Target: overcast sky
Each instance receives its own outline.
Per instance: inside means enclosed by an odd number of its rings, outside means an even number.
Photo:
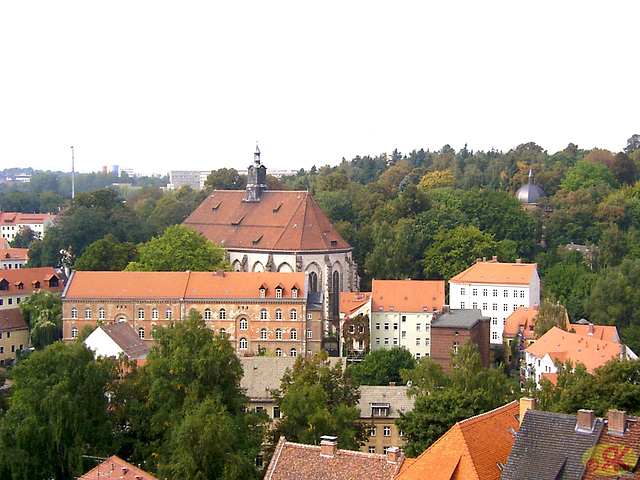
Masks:
[[[640,2],[636,1],[371,1],[117,1],[35,1],[3,1],[0,8],[0,168],[29,166],[44,170],[71,171],[71,149],[74,145],[76,171],[91,172],[113,163],[142,173],[165,173],[171,169],[208,170],[226,167],[244,168],[251,163],[257,140],[268,168],[295,169],[339,163],[342,158],[421,149],[437,150],[447,143],[457,150],[467,144],[470,150],[508,150],[531,140],[553,154],[572,142],[583,148],[605,148],[615,152],[623,149],[629,136],[639,133],[639,35]]]

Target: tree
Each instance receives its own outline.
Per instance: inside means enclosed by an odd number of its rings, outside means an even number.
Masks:
[[[113,234],[109,233],[104,237],[88,246],[75,265],[75,270],[100,271],[121,271],[125,269],[130,262],[134,261],[137,256],[137,250],[135,245],[130,242],[121,243]]]
[[[30,244],[37,238],[36,233],[32,231],[30,227],[26,226],[21,226],[11,242],[10,243],[11,248],[29,248]]]
[[[627,145],[624,150],[625,153],[630,154],[640,149],[640,135],[636,134],[633,134],[627,141]]]
[[[245,188],[247,179],[245,175],[239,175],[237,171],[233,168],[222,168],[213,171],[208,175],[204,185],[205,190],[209,192],[213,190],[241,190]]]
[[[1,462],[11,471],[12,479],[49,479],[64,480],[84,474],[83,455],[94,455],[105,456],[112,451],[112,430],[107,393],[117,374],[116,361],[109,359],[94,359],[93,352],[80,343],[67,344],[59,341],[41,351],[37,351],[15,367],[12,402],[0,426]]]
[[[49,345],[62,338],[62,304],[60,295],[49,291],[40,291],[30,294],[20,305],[20,309],[26,324],[29,327],[32,346],[37,349],[41,349]]]
[[[383,349],[375,350],[367,355],[362,362],[354,364],[350,367],[351,373],[355,381],[361,385],[378,385],[383,386],[388,385],[393,382],[401,385],[402,379],[400,372],[402,370],[410,370],[415,368],[416,362],[410,351],[404,348],[396,347],[389,349]]]
[[[280,390],[272,391],[272,396],[283,416],[276,424],[273,433],[274,438],[273,446],[283,434],[290,441],[312,444],[319,444],[322,435],[336,435],[341,448],[358,449],[365,439],[365,424],[360,421],[360,413],[357,407],[359,393],[354,381],[342,370],[341,363],[336,363],[332,368],[327,355],[317,355],[310,359],[298,357],[292,369],[288,369],[282,379]]]
[[[426,191],[430,190],[434,188],[449,187],[454,187],[455,179],[453,175],[450,170],[444,170],[442,171],[436,171],[430,172],[424,175],[420,180],[418,187],[421,190]]]
[[[560,187],[568,191],[573,191],[584,188],[595,187],[603,183],[608,185],[613,188],[616,186],[616,182],[611,172],[607,166],[601,163],[595,163],[584,160],[581,160],[568,170],[564,179]]]
[[[535,319],[536,326],[535,324],[534,332],[537,338],[539,338],[552,328],[556,327],[566,331],[568,326],[569,320],[566,308],[558,302],[555,303],[546,298],[542,300],[542,301]]]
[[[225,259],[226,251],[219,246],[217,246],[188,226],[174,225],[166,229],[162,236],[154,238],[145,244],[139,246],[139,261],[132,262],[126,267],[126,271],[207,271],[230,270],[230,263]]]

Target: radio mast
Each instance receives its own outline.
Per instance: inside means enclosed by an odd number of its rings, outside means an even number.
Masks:
[[[72,178],[71,176],[72,183],[71,181],[72,193],[71,191],[72,198],[72,202],[75,197],[75,192],[74,173],[74,148],[75,147],[71,146],[72,160],[71,172]]]

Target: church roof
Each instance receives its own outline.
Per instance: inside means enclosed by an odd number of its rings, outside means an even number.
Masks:
[[[533,183],[534,178],[532,168],[530,171],[528,179],[528,183],[526,184],[517,191],[516,196],[519,200],[525,204],[533,205],[537,205],[542,197],[546,196],[543,190],[538,186]]]
[[[231,191],[217,190],[206,198],[203,203],[182,223],[191,227],[216,244],[221,244],[225,249],[263,251],[347,251],[353,249],[340,235],[312,197],[310,193],[305,191],[265,191],[260,194],[258,202],[245,202],[246,191],[242,190]]]

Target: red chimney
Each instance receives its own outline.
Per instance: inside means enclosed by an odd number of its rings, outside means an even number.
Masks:
[[[627,416],[626,411],[610,410],[607,415],[609,424],[608,427],[608,432],[613,434],[622,435],[624,434],[626,430]]]
[[[391,447],[387,449],[387,462],[390,463],[398,463],[400,459],[401,453],[400,448],[398,447]]]
[[[321,450],[320,452],[321,456],[334,457],[337,450],[337,437],[333,436],[321,436]]]
[[[588,410],[582,409],[578,411],[577,416],[576,430],[591,433],[593,430],[595,419],[595,414],[593,410]]]

